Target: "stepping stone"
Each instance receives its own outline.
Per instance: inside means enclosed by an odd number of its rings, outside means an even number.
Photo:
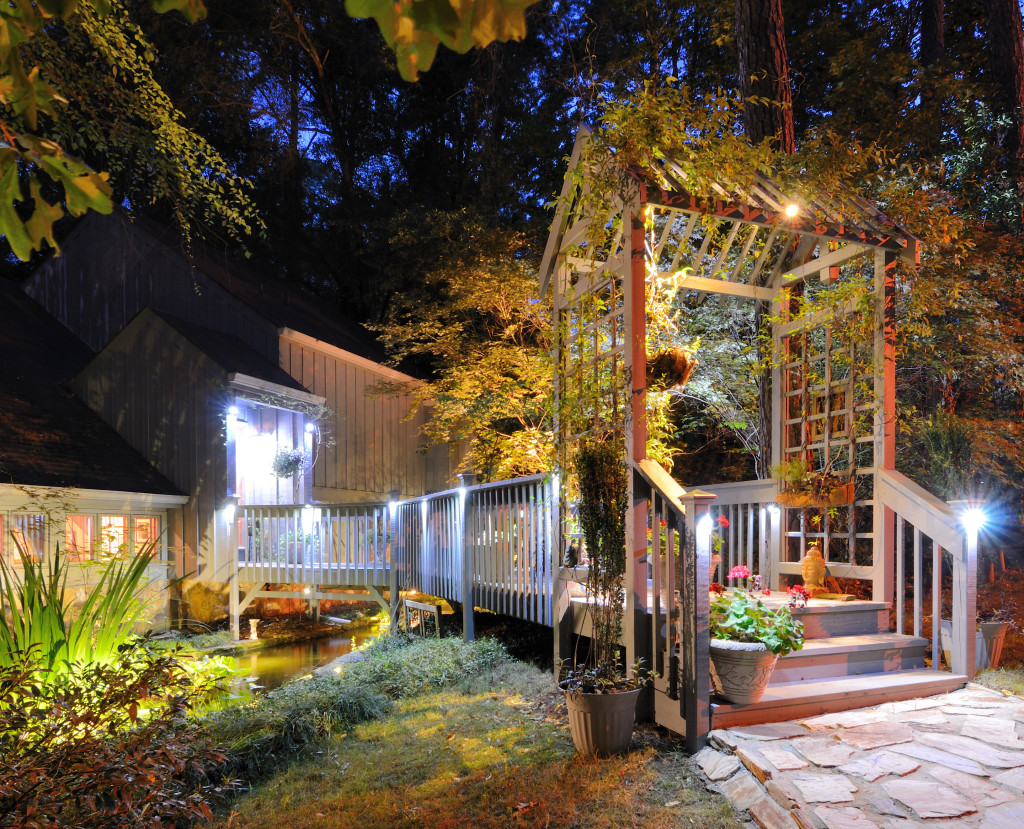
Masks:
[[[911,757],[980,776],[989,776],[988,772],[974,761],[948,752],[915,743],[892,745],[891,750]]]
[[[736,755],[747,769],[763,784],[779,770],[763,756],[762,752],[755,748],[750,744],[738,746]]]
[[[738,744],[737,739],[730,734],[727,730],[721,729],[709,731],[708,739],[711,744],[722,749],[735,750]]]
[[[790,814],[792,819],[800,829],[820,829],[820,822],[809,812],[800,807],[791,809]]]
[[[986,810],[981,821],[977,826],[981,829],[1020,829],[1024,824],[1024,804],[1017,802],[994,807]]]
[[[814,730],[819,730],[836,727],[848,728],[856,726],[887,721],[886,714],[878,709],[868,709],[834,713],[819,716],[799,721],[808,728]]]
[[[791,746],[813,763],[824,768],[835,767],[847,762],[855,752],[851,747],[842,744],[831,738],[803,738],[791,741]]]
[[[862,777],[869,782],[873,782],[887,775],[905,776],[920,768],[920,763],[915,762],[908,757],[888,752],[880,752],[860,757],[839,767],[841,772],[848,774],[854,774]]]
[[[979,806],[989,807],[1016,800],[1017,796],[999,786],[995,785],[986,779],[943,767],[935,767],[929,772],[932,777],[954,788],[975,802]]]
[[[997,714],[996,709],[975,708],[960,706],[942,706],[940,710],[945,714],[951,716],[991,716]]]
[[[788,782],[779,778],[773,778],[768,781],[766,786],[769,796],[782,806],[788,809],[793,809],[799,806],[802,802],[799,795]]]
[[[903,818],[893,818],[882,824],[882,829],[925,829],[924,824],[911,820]]]
[[[851,802],[854,798],[853,793],[859,789],[845,777],[839,774],[818,774],[807,772],[796,773],[791,780],[792,784],[797,788],[807,803],[836,803]]]
[[[794,825],[789,812],[769,797],[765,797],[754,804],[749,810],[750,817],[763,829],[793,829]]]
[[[904,723],[927,724],[936,724],[949,722],[947,716],[943,713],[941,709],[936,710],[932,709],[924,712],[903,714],[898,717],[899,721]]]
[[[942,698],[926,698],[922,699],[915,699],[882,704],[877,710],[889,713],[899,713],[919,711],[938,707],[948,703]]]
[[[792,751],[774,746],[762,746],[759,752],[777,769],[781,771],[804,769],[808,767],[808,763]]]
[[[815,809],[815,813],[828,829],[878,829],[879,824],[866,817],[861,810],[853,807],[833,807],[823,806]]]
[[[961,735],[980,739],[986,742],[1013,749],[1024,749],[1024,743],[1017,734],[1015,730],[1016,722],[992,716],[973,716],[968,716],[960,732]]]
[[[740,771],[736,775],[721,783],[719,787],[720,792],[737,811],[744,811],[748,809],[760,800],[766,797],[764,790],[752,775],[745,771]]]
[[[901,723],[889,722],[878,722],[869,724],[841,729],[836,734],[837,738],[850,745],[864,749],[870,749],[902,743],[910,742],[914,737],[914,730],[909,726]]]
[[[711,781],[722,781],[741,769],[740,760],[734,756],[721,753],[707,746],[693,757],[704,774]]]
[[[734,737],[742,739],[771,741],[772,740],[788,739],[794,737],[807,736],[808,732],[803,726],[790,722],[784,723],[773,723],[757,725],[733,727],[728,730]]]
[[[937,735],[924,733],[917,736],[916,742],[928,746],[941,749],[967,758],[989,767],[1005,769],[1024,766],[1024,752],[1012,752],[998,749],[984,742],[970,738],[956,735]]]
[[[902,818],[906,818],[906,813],[890,799],[876,796],[870,796],[866,798],[866,804],[881,815]]]
[[[996,783],[1024,792],[1024,768],[1019,768],[1002,773],[992,778]]]
[[[883,788],[890,797],[906,805],[921,818],[952,818],[974,813],[978,810],[972,802],[947,786],[922,780],[897,779],[883,784]]]

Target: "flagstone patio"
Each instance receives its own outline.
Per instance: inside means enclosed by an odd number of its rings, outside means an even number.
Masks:
[[[712,730],[708,745],[695,758],[710,785],[765,829],[910,829],[935,825],[987,829],[1019,829],[1024,823],[1024,699],[974,685],[947,694],[787,722]]]

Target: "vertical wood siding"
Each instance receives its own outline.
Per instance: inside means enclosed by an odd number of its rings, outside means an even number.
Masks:
[[[277,360],[277,328],[185,261],[180,254],[121,216],[105,217],[91,216],[82,222],[65,245],[63,253],[40,266],[27,283],[24,290],[95,351],[101,350],[146,306],[191,323],[236,336],[272,361]]]
[[[154,316],[147,325],[139,324],[111,343],[75,380],[75,390],[89,406],[115,428],[124,439],[191,498],[183,509],[183,537],[186,571],[198,567],[200,579],[225,581],[227,528],[217,523],[217,512],[227,492],[227,462],[224,439],[223,408],[215,379],[222,371]]]
[[[385,376],[308,345],[281,338],[280,365],[289,374],[301,382],[312,393],[326,398],[327,405],[335,412],[334,420],[324,437],[333,444],[321,450],[313,471],[313,486],[360,491],[385,496],[395,488],[407,497],[443,490],[448,485],[450,472],[447,446],[435,447],[424,453],[420,452],[422,439],[419,433],[427,417],[423,411],[409,421],[403,421],[411,402],[408,396],[375,396],[371,391]]]

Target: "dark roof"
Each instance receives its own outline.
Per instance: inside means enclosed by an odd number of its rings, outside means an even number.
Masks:
[[[109,426],[70,391],[66,383],[94,357],[90,349],[56,321],[14,284],[0,279],[0,483],[165,494],[182,494]]]
[[[287,388],[307,392],[305,388],[282,369],[271,362],[237,337],[207,329],[184,321],[172,316],[148,309],[155,315],[159,317],[175,329],[186,339],[228,373],[245,375],[276,384]]]
[[[278,328],[289,328],[375,362],[383,362],[386,356],[384,349],[368,330],[359,323],[343,314],[335,300],[314,295],[298,285],[284,281],[276,275],[263,272],[220,251],[196,241],[192,246],[191,264],[236,298],[250,307]],[[171,229],[137,214],[132,220],[142,230],[186,258],[179,236]]]

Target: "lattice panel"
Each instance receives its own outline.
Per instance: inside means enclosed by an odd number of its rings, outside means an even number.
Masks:
[[[826,508],[786,509],[784,561],[799,562],[811,542],[819,542],[827,563],[856,567],[871,567],[873,563],[872,513],[874,452],[873,407],[867,389],[872,379],[858,377],[858,367],[870,365],[871,343],[856,345],[835,340],[831,325],[822,325],[784,339],[782,421],[782,458],[788,462],[802,457],[812,470],[828,470],[841,477],[852,474],[854,485],[854,502]]]

